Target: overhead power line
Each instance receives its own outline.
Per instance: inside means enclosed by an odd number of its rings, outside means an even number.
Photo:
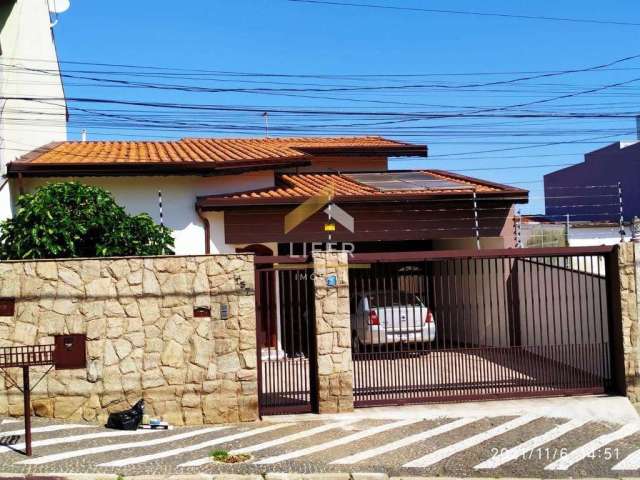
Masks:
[[[531,148],[535,148],[559,145],[586,143],[590,141],[610,139],[611,135],[603,136],[585,138],[566,141],[552,142],[544,143],[540,145],[533,145],[535,146],[528,145],[516,147],[512,147],[468,152],[460,152],[437,155],[437,158],[471,155],[486,153],[493,153],[507,151],[519,150]],[[627,133],[634,133],[632,129]]]
[[[193,77],[197,80],[202,76],[255,77],[300,78],[310,79],[336,80],[400,77],[406,78],[415,77],[454,76],[481,76],[504,75],[530,75],[558,73],[558,70],[516,70],[452,72],[437,72],[403,73],[392,72],[376,73],[359,73],[355,72],[338,74],[322,73],[310,73],[306,74],[298,73],[215,70],[205,69],[193,69],[178,67],[170,67],[157,65],[123,64],[74,60],[54,60],[31,57],[15,57],[2,55],[4,60],[41,64],[66,65],[79,65],[97,67],[113,67],[127,70],[99,70],[99,72],[107,74],[121,74],[125,73],[131,75],[167,77],[172,77],[176,76],[182,78]],[[620,67],[603,69],[607,71],[619,71],[640,70],[640,67]],[[65,68],[65,71],[70,71],[78,73],[95,73],[97,70],[70,70]],[[145,70],[163,72],[155,74]],[[133,71],[129,69],[139,69],[144,71]]]
[[[209,93],[226,93],[230,92],[245,93],[260,93],[264,92],[285,93],[295,93],[299,92],[308,93],[373,91],[423,89],[427,88],[442,89],[463,89],[468,88],[472,89],[493,86],[506,85],[540,79],[595,71],[640,58],[640,53],[601,64],[587,67],[564,70],[489,82],[479,82],[460,84],[445,83],[390,85],[376,85],[312,86],[307,85],[297,88],[256,87],[252,88],[238,87],[230,88],[216,87],[216,88],[193,85],[165,84],[134,81],[122,79],[81,75],[62,72],[61,75],[65,78],[69,78],[150,88]],[[4,65],[9,67],[46,74],[57,74],[59,72],[38,68],[6,63]],[[611,86],[621,86],[632,81],[616,84]],[[610,88],[608,85],[601,88]]]
[[[433,9],[416,7],[349,2],[343,2],[324,0],[288,0],[289,2],[326,5],[348,7],[353,7],[377,9],[442,14],[464,15],[471,16],[494,17],[540,21],[548,21],[577,23],[639,27],[640,23],[612,20],[605,20],[584,18],[564,17],[558,17],[539,15],[526,15],[496,12],[488,12],[442,9]]]
[[[122,67],[62,69],[65,79],[84,84],[78,86],[123,88],[105,98],[93,91],[87,94],[78,87],[68,98],[9,97],[26,102],[8,102],[2,118],[14,124],[7,131],[58,125],[61,114],[60,103],[66,99],[73,129],[88,128],[92,138],[119,136],[128,137],[157,136],[158,132],[182,136],[263,136],[262,114],[269,111],[270,131],[274,136],[381,135],[431,145],[430,160],[437,161],[447,170],[460,172],[493,171],[507,183],[541,183],[541,179],[529,181],[512,181],[513,176],[500,173],[511,170],[534,173],[537,168],[541,172],[569,165],[564,158],[545,164],[531,159],[555,154],[535,154],[535,149],[566,144],[583,145],[619,138],[636,132],[626,127],[638,112],[639,78],[614,82],[606,72],[617,64],[633,60],[638,65],[639,53],[596,65],[530,74],[515,74],[501,80],[441,77],[436,80],[415,78],[411,75],[384,74],[377,76],[267,74],[240,72],[205,74],[189,77],[187,72],[170,69],[137,67],[133,72]],[[17,73],[8,81],[23,85],[49,83],[57,71],[48,67],[37,69],[3,57],[5,71]],[[158,90],[182,90],[192,94],[173,101]],[[589,81],[564,79],[560,76],[590,72]],[[311,99],[302,101],[272,100],[273,95]],[[320,96],[306,93],[334,89],[337,94]],[[503,161],[507,158],[529,158],[520,164]],[[223,92],[223,99],[212,101],[207,95]],[[606,75],[607,81],[593,81],[592,75]],[[48,103],[58,109],[48,110],[39,106]],[[271,77],[294,78],[273,82]],[[351,101],[363,102],[355,106],[345,106]],[[507,153],[522,149],[519,156]],[[447,145],[460,146],[452,152]],[[166,74],[168,80],[154,80]],[[349,89],[361,90],[348,95]],[[507,97],[516,97],[501,101],[495,99]],[[463,169],[451,170],[453,164]],[[245,93],[254,95],[247,100]]]
[[[355,117],[360,116],[383,117],[400,117],[424,119],[469,118],[631,118],[635,119],[637,115],[636,111],[622,112],[606,112],[602,113],[592,112],[571,112],[567,113],[557,112],[506,113],[500,111],[517,107],[522,105],[509,105],[505,106],[483,109],[473,112],[438,112],[428,113],[392,111],[349,111],[330,109],[296,108],[287,108],[269,109],[270,113],[285,113],[299,115],[334,115],[338,117]],[[103,98],[83,97],[44,97],[22,96],[0,96],[0,100],[18,100],[39,102],[43,103],[55,101],[62,101],[110,105],[139,106],[154,108],[170,108],[184,110],[201,110],[214,111],[263,113],[266,109],[261,106],[252,107],[246,106],[231,106],[215,104],[205,104],[141,101]],[[529,103],[541,103],[550,101],[550,99],[534,101]],[[570,96],[582,95],[587,92],[578,92]],[[628,81],[631,82],[640,81],[639,78]]]

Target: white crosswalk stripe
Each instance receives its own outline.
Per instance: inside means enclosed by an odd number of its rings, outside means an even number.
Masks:
[[[477,417],[470,417],[457,420],[398,440],[390,443],[386,443],[378,447],[360,452],[331,462],[331,464],[353,464],[393,451],[406,446],[453,430],[479,420]]]
[[[69,436],[67,437],[58,437],[35,441],[32,442],[32,447],[40,447],[44,446],[78,442],[87,440],[96,439],[145,434],[154,432],[154,430],[138,430],[134,431],[119,431],[97,432],[86,434]],[[25,448],[25,443],[21,443],[8,446],[0,445],[0,453],[13,451]]]
[[[152,454],[122,459],[100,464],[97,466],[104,467],[119,467],[142,463],[163,458],[165,458],[203,449],[213,446],[256,435],[291,426],[292,424],[283,423],[255,429],[214,439],[196,444],[164,451]]]
[[[83,449],[67,451],[63,452],[17,462],[17,464],[24,465],[39,465],[72,458],[91,455],[119,450],[148,447],[173,442],[190,438],[197,436],[230,428],[225,426],[213,427],[190,431],[181,434],[165,436],[146,441],[130,442],[120,444],[106,445]]]
[[[566,470],[576,463],[582,460],[608,444],[622,439],[640,431],[640,423],[634,423],[626,425],[614,432],[603,435],[572,451],[565,456],[546,466],[544,470]]]
[[[91,425],[73,424],[60,424],[58,425],[52,425],[40,427],[35,427],[31,429],[31,433],[43,433],[50,432],[73,429],[86,428],[95,427]],[[19,430],[8,431],[0,432],[0,438],[3,437],[15,435],[24,435],[24,429]]]
[[[331,430],[345,427],[356,422],[356,418],[345,422],[330,423],[314,428],[289,435],[265,442],[253,445],[230,451],[230,454],[252,453],[301,439]],[[209,456],[180,464],[177,467],[187,467],[200,466],[209,463],[211,460]]]
[[[637,450],[612,467],[612,470],[640,470],[640,450]]]
[[[474,469],[493,469],[519,458],[523,458],[527,453],[538,447],[556,439],[575,429],[584,425],[588,421],[584,420],[574,419],[556,427],[541,435],[533,438],[521,444],[503,452],[475,466]]]
[[[520,427],[541,417],[534,415],[524,415],[485,432],[467,438],[459,442],[433,452],[422,457],[407,463],[403,466],[409,468],[422,468],[430,466],[439,462],[453,455],[480,444],[485,441]]]
[[[379,426],[370,428],[347,436],[323,443],[306,448],[275,456],[270,457],[254,462],[256,464],[271,464],[278,463],[282,461],[301,457],[342,445],[346,444],[380,433],[390,430],[410,425],[421,421],[421,419],[409,419],[386,424]]]
[[[438,468],[439,462],[460,459],[468,475],[482,471],[487,472],[510,465],[529,476],[543,476],[544,471],[566,471],[580,462],[586,470],[607,468],[614,472],[640,472],[640,451],[633,441],[640,432],[640,421],[609,428],[609,433],[599,434],[585,426],[596,425],[585,418],[560,420],[541,431],[542,423],[526,425],[543,417],[531,414],[509,419],[500,425],[482,428],[483,417],[446,418],[376,419],[355,415],[312,422],[283,419],[254,426],[249,425],[201,426],[170,432],[159,430],[122,431],[105,429],[89,424],[41,424],[34,428],[33,446],[41,457],[24,457],[19,452],[25,449],[22,425],[14,425],[15,430],[0,431],[0,437],[17,439],[15,444],[0,444],[0,463],[51,469],[46,465],[56,462],[66,468],[66,460],[79,458],[73,462],[74,468],[106,468],[105,472],[118,473],[120,468],[166,459],[176,475],[182,468],[205,467],[211,463],[208,447],[219,445],[233,454],[260,453],[251,462],[256,466],[271,465],[308,456],[317,465],[352,466],[374,461],[386,466],[397,452],[403,452],[405,468]],[[563,450],[570,453],[540,463],[541,457],[529,457],[529,453],[563,441]],[[626,439],[625,447],[634,446],[625,458],[604,458],[598,451],[606,447],[616,447],[615,442]],[[487,445],[497,447],[494,456],[479,450]],[[474,454],[453,456],[473,448],[480,456],[478,460]],[[416,448],[424,449],[421,453],[405,458]],[[499,437],[521,427],[516,433]],[[525,463],[530,458],[537,460],[533,464]],[[472,428],[481,433],[468,433]]]

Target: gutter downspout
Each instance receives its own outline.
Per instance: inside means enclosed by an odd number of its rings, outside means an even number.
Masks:
[[[22,173],[18,173],[18,192],[20,196],[24,194],[24,186]]]
[[[204,229],[205,255],[210,255],[210,223],[208,219],[204,216],[201,208],[196,205],[196,212],[198,216],[202,222]]]

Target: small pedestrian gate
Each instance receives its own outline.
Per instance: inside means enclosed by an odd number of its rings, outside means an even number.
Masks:
[[[350,264],[351,325],[354,368],[354,396],[356,406],[476,399],[544,396],[603,392],[612,386],[612,338],[614,310],[612,281],[617,274],[617,262],[609,247],[589,248],[529,249],[486,251],[413,252],[402,254],[357,254]]]
[[[315,324],[313,278],[313,269],[303,262],[295,263],[290,259],[283,257],[256,257],[256,303],[259,409],[261,415],[312,412],[317,410]]]

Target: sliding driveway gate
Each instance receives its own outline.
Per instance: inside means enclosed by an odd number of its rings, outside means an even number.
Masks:
[[[428,252],[356,255],[349,264],[355,405],[359,406],[419,402],[600,393],[608,389],[612,382],[611,328],[613,316],[611,279],[617,275],[617,264],[610,247],[583,248]]]
[[[291,259],[283,257],[256,257],[256,302],[259,408],[261,415],[311,412],[317,410],[315,335],[315,301],[313,285],[313,269],[307,264],[294,264]],[[287,264],[278,264],[284,260]]]

